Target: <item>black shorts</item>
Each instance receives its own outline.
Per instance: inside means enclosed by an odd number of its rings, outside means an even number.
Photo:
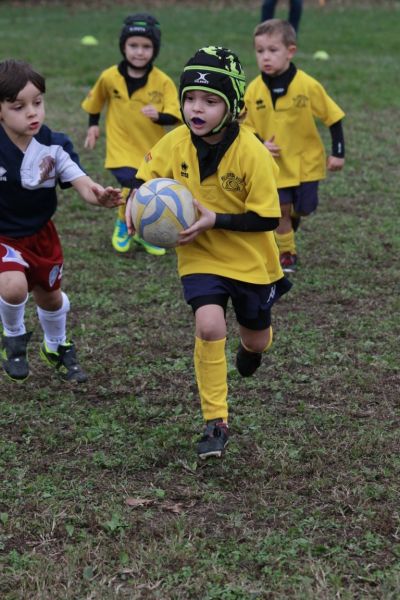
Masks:
[[[318,195],[318,189],[319,181],[313,181],[309,182],[304,182],[297,186],[284,188],[279,188],[278,192],[279,196],[280,204],[293,204],[293,207],[296,214],[300,216],[307,216],[316,210],[319,202]]]
[[[213,274],[194,274],[181,277],[186,302],[190,304],[194,313],[202,306],[213,304],[221,306],[225,314],[229,298],[231,299],[237,320],[239,324],[249,329],[259,331],[268,328],[271,324],[271,307],[278,298],[288,291],[292,285],[286,277],[272,284],[262,285],[239,281]]]

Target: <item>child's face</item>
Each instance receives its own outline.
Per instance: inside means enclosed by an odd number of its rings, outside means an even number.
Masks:
[[[131,36],[126,40],[124,50],[127,61],[134,67],[138,69],[144,69],[151,60],[154,53],[154,47],[152,42],[149,38],[141,36]]]
[[[224,100],[219,96],[207,91],[197,90],[193,90],[185,93],[183,105],[183,111],[186,122],[193,133],[199,136],[203,136],[207,134],[220,124],[227,111],[227,106]],[[210,135],[208,139],[210,142],[219,140],[213,140]],[[223,134],[216,134],[217,137],[222,137]]]
[[[296,46],[294,45],[286,46],[283,42],[281,34],[274,34],[270,35],[266,34],[255,36],[255,40],[254,42],[257,62],[259,70],[270,76],[275,76],[279,75],[287,70],[296,51]]]
[[[19,146],[27,144],[35,134],[37,134],[44,121],[45,113],[43,95],[33,83],[29,82],[18,94],[14,102],[5,101],[0,104],[0,120],[6,132],[12,141]]]

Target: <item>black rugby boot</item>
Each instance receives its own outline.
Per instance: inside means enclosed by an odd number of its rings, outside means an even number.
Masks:
[[[227,424],[222,421],[222,419],[216,419],[214,420],[207,421],[203,434],[197,445],[197,453],[199,458],[203,460],[212,457],[222,458],[225,448],[228,442],[229,432]]]
[[[236,356],[236,366],[239,373],[244,377],[248,377],[254,374],[259,367],[261,363],[262,357],[262,353],[251,352],[245,349],[241,343],[240,344]]]
[[[10,379],[21,382],[27,378],[29,374],[29,367],[27,359],[27,346],[33,332],[29,332],[18,336],[11,337],[2,335],[2,345],[1,349],[2,365],[4,370]]]
[[[40,355],[45,361],[56,369],[65,381],[82,383],[87,381],[87,376],[80,366],[77,359],[74,342],[65,342],[64,344],[60,344],[56,352],[48,350],[44,341],[40,348]]]

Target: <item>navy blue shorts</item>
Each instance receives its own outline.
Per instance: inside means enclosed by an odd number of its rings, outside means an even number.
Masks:
[[[110,170],[119,183],[122,187],[131,188],[133,187],[133,183],[137,172],[137,169],[129,167],[121,167],[119,168],[111,168]]]
[[[297,186],[278,189],[280,204],[292,204],[297,215],[302,216],[307,216],[316,210],[318,205],[318,189],[319,181],[313,181],[309,182],[304,182]]]
[[[259,331],[268,328],[271,324],[271,308],[275,301],[290,289],[292,285],[286,277],[272,284],[264,285],[255,284],[239,281],[213,274],[194,274],[181,277],[185,300],[191,306],[194,313],[202,306],[213,304],[221,306],[226,314],[227,303],[230,297],[239,324],[249,329]]]

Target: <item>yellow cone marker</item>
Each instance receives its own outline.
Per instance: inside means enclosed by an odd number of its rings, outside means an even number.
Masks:
[[[90,35],[85,35],[87,36],[82,37],[81,42],[82,45],[91,46],[98,45],[98,41],[95,37]]]

